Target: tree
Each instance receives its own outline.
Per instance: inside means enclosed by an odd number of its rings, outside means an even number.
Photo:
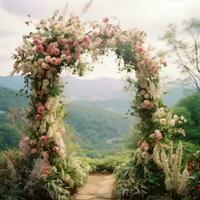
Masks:
[[[162,38],[166,43],[169,48],[169,49],[168,53],[172,53],[170,55],[175,57],[175,61],[181,69],[182,73],[186,74],[190,81],[192,79],[194,83],[195,88],[200,92],[200,43],[199,39],[200,31],[200,19],[194,18],[191,19],[183,22],[181,26],[179,28],[178,26],[174,24],[169,24],[168,29],[165,33]]]

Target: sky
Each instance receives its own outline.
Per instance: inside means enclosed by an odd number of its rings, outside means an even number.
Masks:
[[[116,17],[120,22],[121,26],[125,29],[136,27],[146,32],[147,34],[147,43],[154,47],[158,50],[165,49],[165,44],[158,40],[166,30],[169,23],[179,23],[183,20],[191,18],[200,18],[200,0],[94,0],[92,5],[86,14],[82,16],[82,21],[99,20],[105,17],[110,17],[108,18]],[[75,14],[80,14],[83,7],[88,0],[0,0],[0,72],[0,76],[4,76],[9,75],[12,70],[13,63],[10,57],[14,51],[15,48],[21,44],[22,39],[22,35],[30,31],[24,22],[28,19],[26,15],[30,14],[33,21],[37,23],[42,18],[46,18],[51,16],[55,9],[63,10],[64,6],[68,3],[68,12],[71,12]],[[117,70],[117,66],[112,55],[109,57],[104,59],[103,64],[98,64],[95,68],[93,72],[90,72],[84,77],[90,79],[103,77],[116,78],[120,78],[120,75]],[[175,79],[180,75],[176,65],[169,62],[168,67],[161,72],[161,77],[164,79]]]

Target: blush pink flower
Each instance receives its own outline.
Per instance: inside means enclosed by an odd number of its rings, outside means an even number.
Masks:
[[[158,68],[157,64],[152,64],[149,68],[150,72],[152,73],[156,73]]]
[[[45,159],[49,158],[49,155],[47,151],[43,151],[42,153],[41,151],[41,156]]]
[[[162,133],[161,134],[160,130],[155,130],[154,137],[155,139],[159,140],[163,138]]]
[[[44,180],[46,180],[50,173],[50,166],[46,165],[44,165],[41,170],[41,175]]]
[[[108,17],[104,17],[106,18],[103,18],[102,22],[103,20],[103,23],[108,23],[109,22],[109,18]]]
[[[35,120],[38,121],[39,121],[43,118],[42,117],[40,114],[36,114],[35,116]]]
[[[67,50],[66,52],[66,56],[70,56],[71,52],[70,54],[70,50]]]
[[[31,150],[31,154],[36,154],[37,153],[37,149],[36,148],[32,148]]]
[[[40,43],[38,39],[39,38],[34,38],[33,43],[37,46],[41,45],[40,44]]]
[[[45,107],[42,105],[41,105],[37,107],[37,111],[38,113],[42,113],[45,112]]]
[[[138,47],[137,49],[139,53],[143,53],[144,52],[144,48],[142,47]]]
[[[87,35],[83,37],[82,42],[84,42],[88,44],[89,42],[90,44],[90,39]]]
[[[149,144],[145,141],[143,141],[140,145],[140,149],[144,151],[148,151],[149,149]]]
[[[39,53],[43,52],[44,49],[42,45],[37,45],[36,48],[36,52]]]
[[[70,62],[71,58],[71,56],[70,55],[66,57],[67,62]]]
[[[55,55],[59,55],[60,54],[60,50],[58,48],[54,48],[53,51],[54,56]]]
[[[49,65],[44,62],[41,64],[41,68],[44,69],[49,69]]]
[[[53,57],[52,59],[51,57],[51,64],[56,65],[58,65],[60,63],[60,59],[58,58]]]
[[[46,142],[48,140],[47,136],[43,135],[42,135],[39,140],[42,142]]]

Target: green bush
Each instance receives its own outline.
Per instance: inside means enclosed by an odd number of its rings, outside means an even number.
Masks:
[[[10,150],[8,151],[4,151],[0,152],[0,186],[1,184],[0,191],[0,199],[4,200],[22,200],[22,189],[20,186],[20,179],[18,182],[18,174],[21,163],[19,158],[19,154],[18,151],[14,150]]]
[[[145,166],[136,163],[135,159],[131,159],[128,163],[117,170],[116,175],[117,178],[115,186],[115,198],[118,200],[142,200],[147,199],[147,197],[151,195],[151,194],[158,195],[162,194],[165,190],[164,179],[162,171],[157,167],[153,161],[149,161]]]
[[[43,199],[48,200],[67,200],[71,198],[71,194],[75,192],[77,188],[84,184],[90,171],[91,171],[91,167],[87,158],[82,158],[73,156],[67,159],[64,166],[60,166],[60,170],[53,173],[49,176],[47,180],[38,180],[37,188],[32,188],[31,180],[27,188],[27,175],[21,173],[21,169],[24,167],[23,162],[20,158],[18,151],[14,150],[9,150],[11,151],[0,152],[0,199],[5,200],[23,200],[28,199],[32,200],[39,200]],[[34,199],[29,196],[30,193],[34,193]],[[23,186],[26,185],[26,187]],[[23,195],[26,194],[26,196]]]
[[[190,200],[199,200],[200,198],[200,151],[197,151],[194,155],[192,159],[191,168],[192,166],[190,174],[191,179],[190,177],[190,179],[188,191],[188,195],[190,198]]]
[[[92,169],[92,172],[95,173],[101,172],[102,173],[112,173],[118,169],[120,167],[124,165],[129,161],[131,153],[129,152],[123,152],[111,156],[111,155],[105,157],[101,159],[89,159],[89,162]]]

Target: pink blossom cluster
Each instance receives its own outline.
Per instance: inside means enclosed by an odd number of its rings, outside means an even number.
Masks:
[[[140,149],[143,151],[148,151],[149,149],[149,145],[146,140],[142,140],[144,141],[139,142],[139,144],[138,144]]]
[[[40,102],[36,108],[37,113],[36,113],[35,117],[35,121],[40,121],[42,119],[42,115],[47,109],[47,105],[45,104],[46,105],[42,105]]]

